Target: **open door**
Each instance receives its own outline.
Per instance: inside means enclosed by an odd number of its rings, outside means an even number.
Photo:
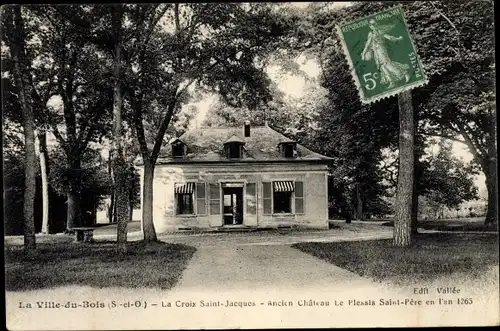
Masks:
[[[243,224],[243,202],[244,204],[243,195],[243,186],[239,187],[235,187],[230,184],[223,184],[223,225],[239,225]]]

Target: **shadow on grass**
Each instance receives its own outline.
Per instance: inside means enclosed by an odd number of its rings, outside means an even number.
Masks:
[[[116,255],[116,242],[106,241],[100,241],[92,243],[47,243],[37,245],[36,257],[30,258],[25,258],[22,246],[5,246],[5,263],[6,291],[20,291],[47,288],[70,285],[80,285],[100,288],[109,287],[127,287],[131,288],[146,287],[169,289],[173,287],[177,282],[196,249],[190,246],[160,242],[145,243],[141,241],[128,243],[128,253],[124,256]]]
[[[392,239],[386,239],[367,241],[324,243],[299,243],[291,246],[295,248],[360,275],[368,277],[378,281],[391,281],[401,285],[419,280],[432,280],[444,275],[448,275],[455,272],[464,272],[473,277],[477,276],[491,266],[498,265],[498,235],[492,234],[432,233],[434,234],[420,234],[415,237],[411,246],[406,248],[400,248],[392,246]]]

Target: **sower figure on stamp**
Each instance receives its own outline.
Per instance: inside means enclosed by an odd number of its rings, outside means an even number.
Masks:
[[[385,85],[388,84],[388,89],[393,88],[397,82],[404,78],[406,83],[410,80],[409,71],[410,67],[406,64],[399,63],[390,59],[387,48],[385,44],[384,38],[394,42],[402,40],[402,36],[394,37],[386,33],[394,27],[391,25],[378,25],[372,18],[369,22],[370,31],[368,35],[368,38],[361,56],[364,61],[374,60],[380,75],[380,83]]]

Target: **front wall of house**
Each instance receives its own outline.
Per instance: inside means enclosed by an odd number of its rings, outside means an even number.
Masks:
[[[328,228],[328,223],[326,173],[326,166],[318,164],[295,164],[233,164],[199,165],[192,164],[178,165],[157,165],[155,171],[153,193],[153,215],[155,227],[158,232],[168,231],[183,228],[198,228],[217,227],[223,225],[222,206],[222,193],[218,200],[212,199],[216,196],[210,192],[210,186],[217,186],[220,193],[222,183],[240,183],[243,187],[243,225],[265,227],[290,226],[299,226],[321,228]],[[263,182],[272,182],[274,181],[290,181],[303,183],[303,213],[295,213],[296,204],[295,193],[291,203],[292,207],[292,213],[284,214],[265,213],[264,202]],[[176,215],[175,183],[183,182],[206,183],[197,186],[194,196],[194,215]],[[256,193],[255,200],[251,199],[247,200],[246,188],[248,183],[255,183]],[[211,207],[216,208],[219,203],[219,214],[211,214]],[[253,202],[255,201],[255,213],[251,212]],[[205,208],[198,209],[198,204],[205,204]],[[203,194],[199,194],[203,186],[205,190]]]

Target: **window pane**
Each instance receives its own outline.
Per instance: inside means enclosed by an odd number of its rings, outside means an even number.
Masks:
[[[271,182],[263,182],[263,198],[266,199],[271,198],[272,194],[272,191]]]
[[[210,214],[215,215],[220,214],[220,200],[210,200]]]
[[[205,215],[206,213],[206,201],[203,197],[203,199],[197,199],[197,214],[201,215]]]
[[[177,214],[193,214],[193,195],[191,194],[177,194]]]
[[[298,197],[303,197],[303,182],[299,181],[296,181],[295,184],[295,196]]]
[[[291,213],[291,200],[292,192],[274,192],[274,197],[273,195],[274,203],[274,213]]]
[[[172,151],[173,157],[182,157],[184,153],[184,146],[181,145],[183,144],[177,144],[172,146]]]
[[[220,199],[219,187],[219,183],[210,183],[209,185],[210,195],[210,199]]]
[[[196,183],[196,191],[197,199],[204,199],[206,195],[205,192],[205,183]]]
[[[263,210],[264,214],[269,214],[267,215],[271,214],[271,199],[263,199]]]
[[[247,213],[252,215],[256,214],[256,184],[254,183],[247,183],[246,188],[246,211]]]
[[[302,214],[300,213],[304,213],[304,199],[302,198],[296,198],[295,201],[295,213]]]

